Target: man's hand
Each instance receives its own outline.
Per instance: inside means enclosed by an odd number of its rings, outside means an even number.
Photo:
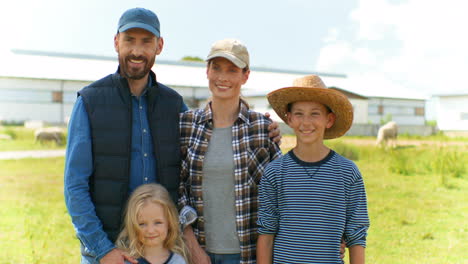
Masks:
[[[193,232],[192,226],[188,226],[184,229],[183,234],[187,244],[187,246],[190,252],[190,256],[192,260],[192,263],[201,264],[211,264],[211,260],[210,258],[204,250],[199,244]]]
[[[137,264],[138,262],[137,260],[133,258],[125,252],[119,249],[115,248],[109,252],[100,260],[100,264],[124,264],[125,259],[126,260],[132,263]]]
[[[282,138],[278,123],[276,121],[272,121],[272,123],[268,126],[269,136],[272,140],[280,145],[281,143],[281,138]],[[266,111],[265,116],[268,118],[270,118],[270,114],[267,112]]]

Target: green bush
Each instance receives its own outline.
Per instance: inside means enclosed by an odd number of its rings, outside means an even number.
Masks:
[[[386,152],[389,171],[396,174],[408,176],[413,175],[437,175],[440,177],[442,186],[448,188],[452,188],[451,179],[456,178],[464,178],[467,174],[467,170],[468,156],[466,155],[466,151],[454,149],[454,148],[449,149],[445,147],[430,147],[428,148],[413,148],[391,149]],[[376,157],[378,155],[376,151],[375,153]]]
[[[466,153],[467,152],[463,152],[451,150],[449,151],[441,147],[437,151],[437,155],[435,155],[435,159],[431,162],[433,165],[428,167],[432,169],[430,172],[442,175],[451,176],[458,178],[462,178],[467,172],[466,168],[466,164],[463,158]]]
[[[391,172],[407,176],[410,175],[414,174],[415,170],[414,164],[415,160],[411,158],[409,154],[403,149],[390,149],[388,152],[390,162],[389,165],[389,169]]]
[[[0,133],[2,133],[10,136],[13,140],[16,139],[17,135],[16,135],[15,131],[9,128],[6,129]]]

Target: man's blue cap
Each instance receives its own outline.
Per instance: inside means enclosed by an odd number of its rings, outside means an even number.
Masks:
[[[140,28],[146,30],[150,32],[159,38],[160,36],[160,24],[157,15],[153,12],[147,9],[143,8],[133,8],[128,10],[123,13],[119,20],[118,27],[118,32],[124,32],[130,29],[135,28]]]

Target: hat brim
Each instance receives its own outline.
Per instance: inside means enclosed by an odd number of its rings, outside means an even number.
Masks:
[[[146,30],[150,32],[154,35],[159,38],[160,36],[160,32],[156,29],[155,28],[144,23],[138,22],[132,22],[134,23],[129,23],[121,27],[118,31],[120,32],[124,32],[130,29],[135,28],[140,28]]]
[[[353,120],[353,107],[349,100],[345,95],[338,91],[326,88],[294,87],[287,87],[285,88],[281,88],[269,93],[267,97],[270,104],[279,117],[286,123],[288,123],[287,115],[288,109],[287,110],[288,104],[303,101],[311,101],[323,104],[330,108],[336,117],[334,125],[330,128],[326,129],[324,136],[324,139],[330,139],[337,138],[345,134],[351,127]]]
[[[214,58],[218,57],[222,57],[227,59],[230,61],[239,68],[243,69],[248,65],[237,58],[237,57],[232,54],[224,52],[217,52],[212,54],[211,54],[207,57],[206,61],[208,61]]]

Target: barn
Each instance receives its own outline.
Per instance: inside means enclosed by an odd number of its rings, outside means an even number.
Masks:
[[[70,115],[76,98],[77,91],[90,83],[116,71],[118,63],[116,57],[83,55],[21,50],[13,50],[9,53],[3,55],[4,60],[0,64],[0,120],[11,122],[22,122],[32,120],[42,120],[52,124],[58,124],[66,122]],[[380,97],[358,94],[347,89],[347,76],[343,74],[287,70],[257,67],[252,67],[249,81],[244,85],[242,93],[253,109],[259,112],[270,112],[274,120],[280,121],[268,104],[266,97],[267,93],[276,89],[290,86],[296,78],[311,74],[317,74],[322,78],[326,85],[343,93],[349,98],[353,106],[355,116],[353,126],[350,132],[357,135],[376,135],[376,130],[381,120],[389,115],[398,123],[411,126],[424,126],[425,99],[417,99]],[[158,81],[175,89],[183,96],[185,101],[190,108],[197,108],[204,104],[209,95],[209,90],[207,86],[205,63],[201,62],[167,61],[158,59],[153,69],[157,74]]]
[[[76,97],[77,91],[94,81],[116,71],[118,65],[116,57],[79,55],[21,50],[15,50],[6,55],[0,65],[0,120],[15,122],[21,122],[31,120],[43,120],[49,123],[62,123],[70,116]],[[207,84],[205,63],[177,61],[158,60],[153,68],[156,73],[158,81],[171,87],[180,93],[189,107],[194,108],[198,107],[205,102],[209,95]],[[280,70],[252,67],[248,83],[243,88],[244,93],[260,92],[264,96],[267,92],[282,87],[288,86],[297,78],[309,74],[318,74],[323,77],[325,82],[337,85],[344,83],[346,75],[335,74]],[[14,65],[8,65],[6,61],[14,61]],[[262,111],[262,107],[258,106],[255,110]]]

